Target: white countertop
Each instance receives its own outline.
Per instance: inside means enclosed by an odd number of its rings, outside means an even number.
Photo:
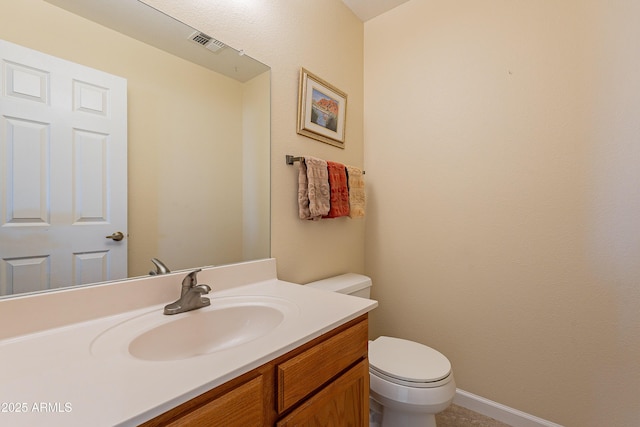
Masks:
[[[137,425],[237,376],[261,365],[336,327],[377,307],[376,301],[323,291],[274,279],[212,292],[208,296],[215,305],[215,299],[236,296],[264,296],[284,299],[295,304],[295,309],[288,315],[296,319],[285,319],[273,332],[237,347],[177,361],[147,361],[134,358],[123,349],[114,349],[114,355],[92,354],[92,342],[103,332],[131,318],[153,311],[162,312],[165,303],[72,324],[56,328],[0,340],[0,426],[96,426]]]

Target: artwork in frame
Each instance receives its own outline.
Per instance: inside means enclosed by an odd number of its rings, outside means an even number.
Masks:
[[[345,146],[345,134],[347,94],[315,75],[302,67],[300,77],[298,115],[298,122],[297,133],[341,148]]]

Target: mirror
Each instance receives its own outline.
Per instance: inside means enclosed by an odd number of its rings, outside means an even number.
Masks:
[[[143,276],[156,269],[150,259],[159,258],[173,271],[265,258],[270,256],[270,73],[269,67],[214,39],[204,46],[191,39],[207,36],[137,0],[21,0],[3,5],[3,12],[0,16],[0,39],[127,79],[127,140],[127,205],[128,229],[124,230],[128,247],[128,277]],[[6,266],[0,273],[7,274]]]

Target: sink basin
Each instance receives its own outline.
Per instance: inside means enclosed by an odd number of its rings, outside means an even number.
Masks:
[[[112,354],[118,352],[138,359],[150,361],[170,361],[181,360],[231,349],[266,336],[273,332],[290,316],[298,311],[296,305],[282,299],[270,297],[235,297],[217,298],[213,297],[208,307],[184,313],[169,316],[162,314],[162,308],[126,320],[100,334],[91,344],[91,353],[96,356]]]
[[[249,305],[218,309],[180,318],[154,328],[140,335],[129,344],[129,351],[132,356],[145,360],[173,360],[187,358],[209,353],[236,346],[255,339],[271,331],[279,325],[284,318],[284,314],[279,310],[268,306]]]

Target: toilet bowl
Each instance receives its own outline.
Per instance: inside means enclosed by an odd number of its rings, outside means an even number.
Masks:
[[[370,404],[370,427],[436,427],[435,414],[447,408],[453,400],[456,388],[450,363],[447,358],[436,350],[422,344],[399,338],[383,336],[369,342]],[[371,279],[362,275],[350,273],[306,284],[312,287],[366,298],[370,296]]]
[[[435,414],[444,410],[450,405],[455,395],[456,387],[450,363],[447,358],[435,350],[419,343],[397,338],[382,336],[369,343],[370,383],[370,397],[382,406],[381,427],[400,426],[436,427]]]

